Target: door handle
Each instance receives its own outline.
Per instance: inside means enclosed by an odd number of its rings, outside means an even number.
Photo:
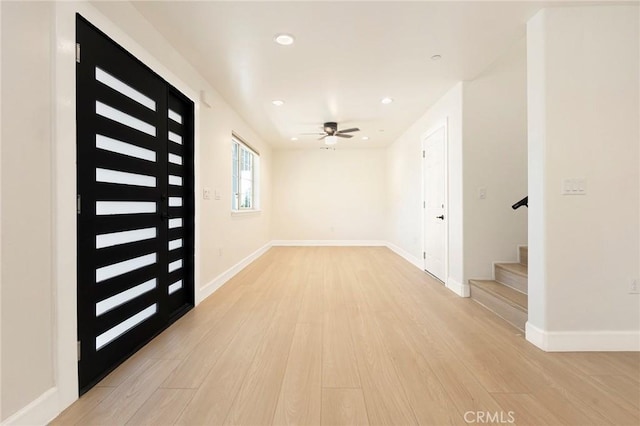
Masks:
[[[439,219],[444,220],[444,215],[439,215],[441,216],[436,216],[436,219]]]

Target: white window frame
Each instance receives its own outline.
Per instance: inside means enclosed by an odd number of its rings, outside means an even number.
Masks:
[[[231,173],[232,181],[232,200],[231,209],[232,213],[248,213],[260,211],[260,201],[259,197],[260,191],[260,156],[258,152],[234,134],[232,136],[232,169]],[[241,207],[240,198],[242,191],[241,164],[241,155],[242,149],[251,155],[252,167],[251,182],[252,186],[251,196],[252,194],[252,203],[250,207]],[[233,172],[233,151],[236,144],[238,147],[238,155],[235,160],[238,173],[237,177]],[[237,192],[234,191],[234,186],[237,188]]]

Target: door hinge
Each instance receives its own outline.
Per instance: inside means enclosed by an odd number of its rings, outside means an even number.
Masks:
[[[426,259],[426,252],[423,252],[423,259]]]
[[[426,201],[423,201],[423,208],[426,208]]]
[[[424,149],[422,152],[422,158],[426,158],[426,152]]]
[[[81,341],[77,341],[77,360],[80,361],[81,359]]]
[[[80,63],[80,43],[76,43],[76,62],[79,63]]]
[[[81,213],[81,196],[79,193],[77,196],[77,214],[80,215]]]

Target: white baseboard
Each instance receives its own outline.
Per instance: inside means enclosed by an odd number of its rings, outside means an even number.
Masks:
[[[273,240],[271,243],[272,246],[339,246],[384,246],[388,245],[384,241],[372,240]]]
[[[196,305],[197,305],[212,294],[224,284],[243,269],[267,251],[272,245],[271,241],[259,249],[255,251],[219,275],[207,284],[199,289],[196,294]]]
[[[551,352],[580,352],[603,351],[640,351],[640,331],[545,331],[527,322],[525,328],[525,335],[527,340],[544,351]]]
[[[528,321],[525,324],[525,336],[526,340],[541,349],[547,351],[546,333],[541,329],[533,325]]]
[[[462,297],[470,297],[470,288],[469,284],[463,284],[448,276],[446,284],[446,287],[450,290]]]
[[[2,426],[16,425],[45,425],[52,421],[60,412],[58,397],[58,389],[54,387],[49,389],[33,401],[18,411],[2,422]]]
[[[403,249],[391,243],[386,243],[386,246],[391,250],[424,272],[424,260],[419,259]]]

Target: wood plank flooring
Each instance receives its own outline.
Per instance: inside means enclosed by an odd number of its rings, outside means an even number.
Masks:
[[[119,424],[188,425],[415,425],[464,424],[482,419],[497,423],[513,418],[516,424],[640,425],[640,353],[544,353],[526,341],[519,332],[469,299],[460,298],[384,247],[276,247],[270,250],[131,358],[56,418],[53,425]]]

